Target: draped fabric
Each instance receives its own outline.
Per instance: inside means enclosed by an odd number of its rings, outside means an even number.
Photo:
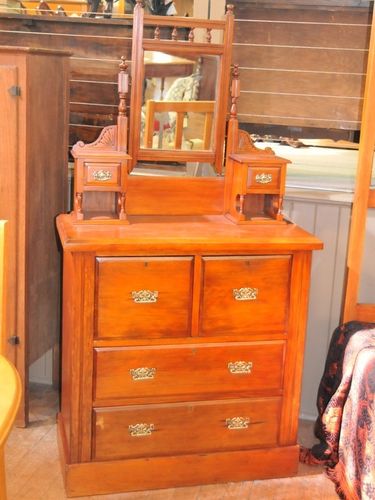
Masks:
[[[318,415],[314,431],[320,442],[309,449],[301,448],[300,461],[309,464],[322,464],[326,466],[328,476],[335,482],[337,494],[344,500],[375,500],[375,330],[375,324],[354,321],[340,326],[334,331],[330,345],[323,375],[319,386],[317,399]]]

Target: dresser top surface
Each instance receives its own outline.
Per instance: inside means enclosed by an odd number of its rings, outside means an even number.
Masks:
[[[323,245],[319,239],[292,223],[280,224],[254,224],[239,225],[235,224],[223,216],[218,215],[196,216],[130,216],[128,225],[118,224],[95,224],[75,223],[72,217],[66,213],[57,217],[57,227],[63,248],[67,251],[119,252],[148,253],[157,251],[164,254],[195,252],[231,253],[236,254],[247,251],[269,251],[312,250],[321,249]]]

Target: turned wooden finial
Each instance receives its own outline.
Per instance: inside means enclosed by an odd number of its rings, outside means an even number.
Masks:
[[[118,82],[119,104],[118,108],[119,116],[126,116],[126,96],[128,92],[129,82],[129,76],[127,71],[128,65],[126,62],[125,56],[121,56],[121,61],[119,65],[120,71],[118,75]]]
[[[237,101],[240,95],[240,91],[239,70],[239,66],[240,65],[236,64],[233,66],[232,75],[231,96],[231,108],[230,112],[231,118],[236,118],[237,116]]]
[[[226,14],[233,15],[234,15],[234,5],[232,4],[228,4],[226,7]]]

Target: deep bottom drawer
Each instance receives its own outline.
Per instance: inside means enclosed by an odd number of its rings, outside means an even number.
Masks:
[[[98,408],[94,410],[93,421],[93,431],[94,435],[92,457],[97,460],[159,456],[174,454],[210,452],[230,450],[241,450],[253,447],[273,446],[277,445],[281,398],[260,398],[254,399],[151,405],[143,405],[118,408]]]

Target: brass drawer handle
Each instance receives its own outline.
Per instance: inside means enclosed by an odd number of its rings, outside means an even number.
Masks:
[[[102,170],[98,170],[94,171],[92,175],[95,180],[98,181],[104,182],[109,180],[112,178],[112,174],[109,170],[105,170],[101,169]]]
[[[141,367],[134,369],[130,369],[130,373],[134,381],[135,380],[143,380],[154,379],[156,371],[156,368]]]
[[[228,430],[240,430],[249,428],[250,418],[246,417],[234,417],[232,418],[228,418],[226,419],[226,423]]]
[[[233,289],[233,296],[235,300],[240,301],[245,301],[256,300],[258,296],[258,288],[244,287],[243,288],[236,289],[238,288]]]
[[[137,291],[132,291],[131,294],[132,298],[135,303],[153,303],[157,302],[159,292],[157,291],[144,290],[141,290]]]
[[[229,362],[227,366],[231,374],[250,374],[252,370],[253,364],[252,362],[241,361],[237,361],[235,362]]]
[[[152,431],[154,431],[154,424],[139,423],[137,424],[133,424],[128,426],[129,434],[133,437],[142,437],[151,435]]]
[[[271,182],[272,182],[272,174],[260,173],[262,174],[257,174],[255,177],[255,182],[261,184],[267,184]]]

